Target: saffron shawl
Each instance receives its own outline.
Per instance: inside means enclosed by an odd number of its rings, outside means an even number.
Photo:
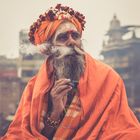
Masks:
[[[80,120],[79,127],[72,139],[75,140],[117,140],[121,139],[122,140],[140,140],[140,125],[135,116],[131,110],[128,105],[127,100],[125,89],[123,82],[120,77],[113,69],[106,65],[101,62],[94,59],[89,55],[85,54],[86,67],[84,74],[81,78],[79,82],[78,88],[79,96],[80,101],[83,112],[81,115]],[[51,85],[51,81],[49,79],[46,65],[47,61],[41,67],[37,75],[32,78],[28,83],[25,89],[18,108],[14,119],[9,128],[5,136],[0,139],[3,140],[47,140],[47,138],[40,134],[40,130],[39,126],[40,122],[40,117],[42,109],[42,104],[43,98],[45,94],[49,89]],[[61,136],[61,133],[65,133],[65,131],[59,131],[61,137],[56,140],[65,140]]]

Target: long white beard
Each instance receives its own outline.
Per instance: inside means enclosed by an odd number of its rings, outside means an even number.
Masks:
[[[85,67],[84,52],[78,48],[77,47],[73,48],[67,47],[57,47],[53,50],[54,54],[54,67],[56,71],[56,80],[60,79],[61,78],[67,78],[73,80],[79,81],[80,78],[84,72]]]

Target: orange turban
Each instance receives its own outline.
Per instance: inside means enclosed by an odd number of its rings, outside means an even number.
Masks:
[[[48,40],[54,33],[58,27],[63,21],[64,23],[64,19],[60,19],[62,20],[56,20],[51,22],[47,20],[47,21],[42,22],[42,23],[39,29],[37,30],[36,31],[34,35],[35,41],[35,45],[43,43],[43,42]],[[75,18],[74,17],[68,20],[73,23],[76,27],[79,32],[81,33],[82,31],[81,25],[80,25],[79,21]]]
[[[74,24],[78,31],[81,33],[84,28],[85,21],[84,20],[85,17],[81,14],[80,13],[75,11],[71,8],[64,6],[66,7],[64,7],[59,4],[54,8],[55,9],[50,8],[47,13],[44,14],[46,15],[40,15],[39,19],[30,27],[29,38],[30,36],[29,40],[35,45],[38,45],[44,43],[44,42],[49,40],[55,32],[59,25],[66,20],[67,20]]]

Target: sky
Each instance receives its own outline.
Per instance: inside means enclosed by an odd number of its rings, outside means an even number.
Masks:
[[[86,18],[86,27],[82,38],[85,50],[94,57],[98,59],[100,52],[102,48],[102,43],[105,36],[105,34],[109,28],[110,21],[112,20],[114,14],[116,14],[121,23],[121,25],[140,25],[140,0],[0,0],[0,55],[5,55],[9,57],[16,57],[18,56],[19,46],[19,31],[22,29],[29,29],[30,25],[32,25],[32,23],[38,19],[39,15],[44,13],[49,7],[54,6],[58,3],[69,6],[84,14]]]

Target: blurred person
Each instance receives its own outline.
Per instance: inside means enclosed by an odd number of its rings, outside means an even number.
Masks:
[[[29,34],[30,40],[41,52],[47,56],[46,60],[39,70],[38,74],[33,77],[28,83],[23,94],[14,119],[9,128],[5,136],[0,139],[3,140],[52,140],[69,140],[73,139],[82,140],[140,140],[140,125],[138,121],[131,110],[128,105],[124,84],[119,75],[111,68],[107,65],[93,58],[83,50],[82,43],[82,31],[84,30],[85,18],[82,14],[66,6],[59,4],[54,8],[50,8],[44,15],[40,15],[39,19],[31,26]]]

